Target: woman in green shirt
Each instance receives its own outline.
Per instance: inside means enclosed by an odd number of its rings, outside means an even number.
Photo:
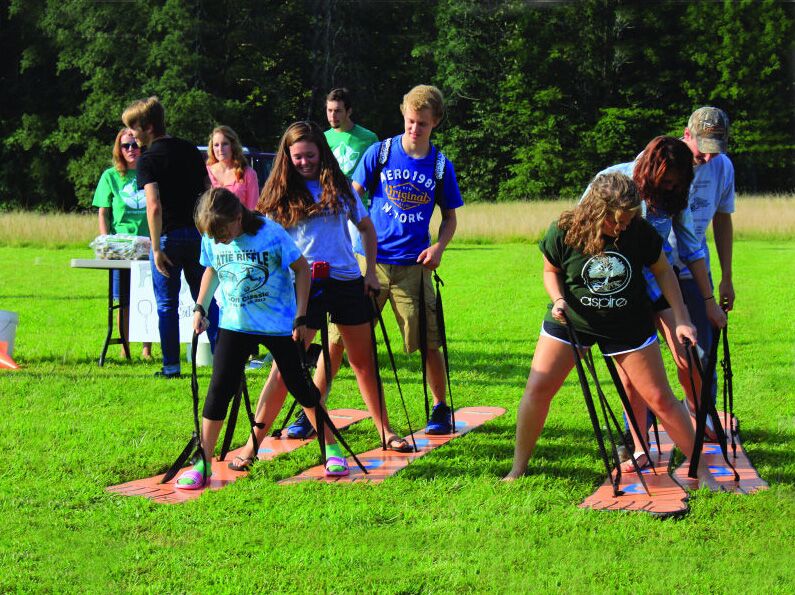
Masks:
[[[603,355],[613,357],[617,366],[632,383],[663,424],[676,445],[689,456],[694,448],[695,434],[685,407],[674,396],[664,368],[643,273],[644,266],[649,267],[673,310],[676,337],[696,343],[696,333],[683,302],[676,277],[662,250],[662,239],[652,226],[640,216],[640,195],[633,181],[622,173],[612,172],[596,176],[582,201],[572,210],[564,212],[552,225],[540,245],[544,260],[543,282],[551,301],[534,354],[530,373],[517,415],[517,433],[513,466],[505,480],[516,479],[526,472],[527,464],[544,425],[551,401],[574,366],[574,360],[565,326],[567,317],[576,330],[583,349],[598,344]],[[698,471],[700,485],[719,489],[702,458]]]
[[[99,233],[103,235],[126,234],[149,237],[149,232],[146,214],[146,202],[143,190],[137,190],[136,164],[141,152],[131,129],[123,128],[117,133],[113,149],[113,166],[104,171],[100,179],[94,195],[93,206],[99,207]],[[114,270],[113,275],[113,298],[119,300],[122,307],[118,313],[118,324],[128,338],[129,334],[130,270]],[[144,343],[142,354],[143,359],[151,359],[151,343]],[[122,357],[130,357],[123,344],[122,345]]]

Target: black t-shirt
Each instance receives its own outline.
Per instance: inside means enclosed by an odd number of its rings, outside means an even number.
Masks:
[[[137,181],[139,189],[143,189],[147,183],[157,183],[162,209],[162,234],[178,228],[195,226],[193,217],[195,205],[199,197],[209,185],[206,166],[198,149],[187,141],[172,137],[164,137],[154,141],[139,159],[137,166]]]
[[[662,247],[662,238],[647,221],[636,216],[618,239],[606,237],[604,253],[594,256],[588,256],[564,243],[565,233],[555,221],[539,244],[540,249],[550,263],[563,271],[564,297],[569,308],[568,315],[576,330],[611,339],[628,340],[643,340],[654,332],[653,314],[646,290],[643,267],[652,265],[658,260]],[[550,304],[545,320],[557,323],[552,317]]]

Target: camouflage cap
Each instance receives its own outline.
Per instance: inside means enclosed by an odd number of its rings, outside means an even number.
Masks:
[[[696,139],[698,150],[704,153],[725,153],[727,149],[729,130],[729,119],[725,112],[715,107],[706,106],[698,109],[690,116],[687,127],[691,135]]]

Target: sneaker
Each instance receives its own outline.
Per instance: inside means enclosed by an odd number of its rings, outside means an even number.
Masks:
[[[161,370],[154,373],[154,378],[167,379],[178,379],[182,377],[180,372],[167,373]]]
[[[304,412],[302,411],[295,420],[293,424],[288,427],[287,434],[288,437],[294,439],[305,439],[310,437],[315,434],[315,430]]]
[[[425,430],[426,434],[434,435],[449,434],[452,430],[452,420],[451,409],[444,403],[439,403],[433,407],[429,422]]]

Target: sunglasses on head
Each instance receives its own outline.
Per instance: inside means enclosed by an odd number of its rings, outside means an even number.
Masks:
[[[124,149],[129,150],[139,149],[139,145],[135,142],[132,142],[128,143],[121,143],[121,147]]]

